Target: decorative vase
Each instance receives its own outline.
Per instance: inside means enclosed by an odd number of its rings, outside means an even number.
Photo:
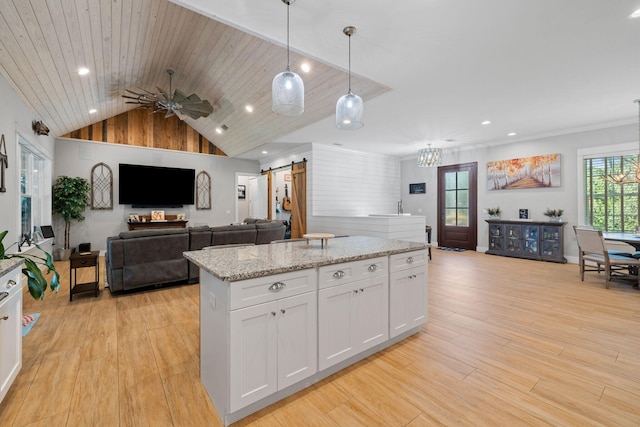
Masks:
[[[550,218],[549,216],[549,221],[552,222],[562,222],[562,218],[557,216],[551,216]]]

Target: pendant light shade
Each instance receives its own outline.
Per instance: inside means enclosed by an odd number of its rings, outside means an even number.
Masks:
[[[280,73],[274,77],[272,84],[272,111],[277,114],[289,116],[301,115],[304,111],[304,85],[301,77],[290,70],[289,39],[289,6],[296,0],[280,0],[287,5],[287,66],[285,71]]]
[[[431,148],[431,144],[429,144],[428,148],[419,150],[418,153],[417,163],[419,167],[430,167],[435,166],[441,164],[441,156],[442,150],[438,148]]]
[[[343,29],[343,33],[349,37],[349,84],[348,93],[339,98],[336,105],[336,124],[337,128],[347,130],[358,129],[364,126],[363,116],[364,114],[364,105],[361,97],[352,93],[351,88],[351,36],[355,33],[356,28],[352,26],[348,26]]]

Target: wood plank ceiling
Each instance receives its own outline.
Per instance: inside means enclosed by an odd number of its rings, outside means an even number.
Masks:
[[[166,69],[175,69],[172,86],[188,94],[195,93],[214,104],[214,113],[207,118],[185,119],[188,124],[230,156],[239,155],[334,114],[336,101],[347,89],[346,71],[291,51],[291,67],[302,75],[305,85],[305,113],[296,117],[282,117],[271,112],[271,80],[286,67],[286,48],[262,39],[163,0],[3,0],[0,4],[0,73],[33,111],[35,120],[43,120],[55,135],[62,135],[133,109],[121,96],[128,89],[142,88],[153,92],[158,87],[167,90],[169,85]],[[352,74],[352,84],[365,101],[386,92],[389,88]],[[302,62],[311,63],[311,72],[305,74],[297,71]],[[83,65],[91,70],[87,76],[79,76],[77,71]],[[221,136],[215,132],[222,125],[229,127]],[[246,104],[254,108],[253,114],[245,110]]]

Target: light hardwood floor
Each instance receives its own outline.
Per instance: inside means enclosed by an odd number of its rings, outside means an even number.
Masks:
[[[460,253],[434,250],[429,273],[429,321],[420,333],[317,384],[236,423],[240,426],[506,426],[529,425],[572,426],[640,426],[640,292],[626,283],[615,283],[607,290],[601,276],[591,272],[581,283],[577,266],[496,257],[468,251]],[[221,424],[199,380],[198,285],[184,286],[114,297],[102,289],[99,297],[80,296],[68,303],[68,285],[57,295],[48,292],[44,301],[34,301],[25,295],[24,313],[41,312],[40,319],[23,343],[23,369],[0,407],[0,426],[217,426]],[[58,263],[64,285],[68,283],[68,263]]]

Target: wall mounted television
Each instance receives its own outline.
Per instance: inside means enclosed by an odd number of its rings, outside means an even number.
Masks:
[[[195,169],[188,169],[127,164],[121,164],[119,166],[119,204],[131,205],[135,208],[172,207],[180,207],[194,204]]]

